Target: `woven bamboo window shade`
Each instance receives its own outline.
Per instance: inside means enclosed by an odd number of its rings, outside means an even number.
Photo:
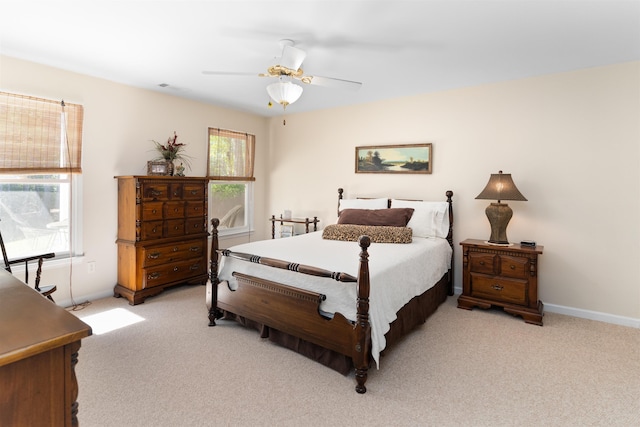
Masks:
[[[209,128],[208,166],[207,171],[207,176],[212,180],[235,181],[254,181],[254,166],[255,136],[245,133],[228,130]]]
[[[26,96],[0,92],[0,174],[42,174],[81,173],[81,160],[83,109],[81,105]]]

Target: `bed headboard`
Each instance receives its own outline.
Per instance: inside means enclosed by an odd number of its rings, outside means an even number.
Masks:
[[[445,192],[446,197],[446,201],[448,205],[449,227],[448,233],[446,238],[453,250],[453,225],[454,221],[452,201],[453,191],[449,190]],[[338,202],[337,211],[339,216],[340,206],[340,201],[343,200],[343,195],[344,191],[343,188],[338,188]],[[387,198],[387,208],[391,207],[391,198]],[[398,199],[400,200],[421,201],[416,199]],[[370,198],[358,197],[358,199],[372,199]]]

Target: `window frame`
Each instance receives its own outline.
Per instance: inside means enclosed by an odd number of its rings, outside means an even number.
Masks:
[[[207,176],[209,180],[209,191],[212,185],[219,184],[245,184],[244,225],[239,227],[217,229],[220,236],[238,236],[252,233],[254,229],[254,188],[255,179],[253,175],[255,162],[255,135],[243,132],[209,127],[208,131]],[[216,137],[229,138],[231,152],[239,153],[239,147],[233,146],[237,143],[244,144],[244,154],[242,159],[233,158],[233,162],[236,166],[221,167],[215,164],[215,159],[229,156],[221,156],[219,152],[212,150],[213,144],[211,139]],[[213,197],[210,190],[208,212],[211,220],[214,209]]]
[[[0,132],[2,143],[0,150],[2,157],[0,164],[0,181],[4,183],[19,184],[67,185],[69,194],[65,198],[59,190],[60,207],[67,211],[68,225],[65,251],[55,251],[56,259],[83,256],[83,228],[81,199],[82,189],[82,141],[84,110],[82,105],[67,103],[63,100],[54,100],[0,91]],[[42,250],[34,246],[21,254],[7,254],[11,257],[38,255]],[[32,178],[30,177],[54,175],[58,178]]]

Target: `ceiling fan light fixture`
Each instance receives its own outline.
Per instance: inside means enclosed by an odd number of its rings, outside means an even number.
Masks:
[[[281,80],[266,87],[267,91],[270,97],[276,102],[282,105],[285,110],[286,106],[295,102],[299,99],[303,91],[303,87],[289,81],[287,83]]]

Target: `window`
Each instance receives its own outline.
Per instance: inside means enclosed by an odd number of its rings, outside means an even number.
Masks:
[[[0,92],[0,226],[10,259],[46,252],[55,252],[57,257],[81,253],[79,230],[80,224],[75,197],[81,184],[80,163],[83,108],[79,105]]]
[[[220,219],[219,234],[226,235],[251,231],[253,223],[253,172],[255,141],[255,136],[245,133],[227,130],[209,128],[209,146],[207,175],[210,179],[209,186],[209,217]]]

